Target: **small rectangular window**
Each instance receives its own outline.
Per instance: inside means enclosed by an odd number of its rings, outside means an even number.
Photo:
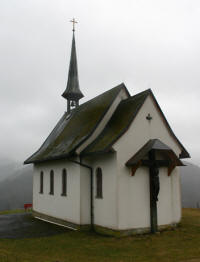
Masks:
[[[53,195],[54,193],[54,173],[52,169],[50,172],[50,190],[49,194]]]
[[[61,195],[64,196],[68,195],[67,194],[67,174],[66,169],[63,169],[62,174],[62,191]]]
[[[39,193],[43,194],[43,181],[44,177],[43,172],[42,170],[40,173],[40,192]]]
[[[102,169],[98,167],[96,171],[96,198],[103,198],[103,194],[102,181]]]

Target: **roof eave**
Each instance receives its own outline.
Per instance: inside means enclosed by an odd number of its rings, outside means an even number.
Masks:
[[[179,157],[181,159],[187,158],[191,158],[190,154],[187,151],[179,140],[174,133],[169,124],[157,101],[151,89],[149,89],[149,92],[157,107],[160,112],[163,119],[166,125],[166,126],[169,130],[171,134],[174,138],[181,148],[182,149],[181,153]]]
[[[67,153],[69,154],[64,154],[60,156],[58,156],[50,157],[38,160],[39,159],[35,160],[31,160],[27,159],[26,161],[24,161],[25,166],[27,164],[37,164],[46,162],[54,160],[58,160],[67,159],[67,158],[75,156],[75,154],[71,154]]]

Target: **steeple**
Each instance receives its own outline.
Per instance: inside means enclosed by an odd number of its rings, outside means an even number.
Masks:
[[[84,96],[80,90],[79,85],[78,72],[77,59],[76,54],[75,35],[75,30],[74,26],[76,22],[74,18],[71,22],[73,23],[73,33],[72,42],[71,55],[69,69],[68,76],[68,80],[66,89],[62,95],[66,100],[67,98],[67,110],[68,114],[71,110],[71,109],[75,107],[76,108],[79,104],[79,100]]]

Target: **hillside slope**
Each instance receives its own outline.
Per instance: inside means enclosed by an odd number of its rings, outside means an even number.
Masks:
[[[183,162],[188,166],[181,167],[181,178],[182,198],[182,206],[185,207],[196,208],[200,208],[200,167],[196,165],[192,164],[188,162]]]
[[[8,178],[6,179],[2,179],[0,183],[0,211],[3,210],[7,210],[19,208],[23,208],[24,203],[32,203],[32,175],[33,177],[32,167],[28,166],[24,167],[22,167],[17,169],[12,172],[8,172],[9,174]]]

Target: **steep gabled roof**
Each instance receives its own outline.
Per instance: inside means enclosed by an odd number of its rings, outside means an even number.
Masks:
[[[172,136],[182,149],[181,153],[180,158],[189,158],[190,156],[189,154],[180,142],[173,132],[163,113],[152,92],[150,88],[147,90],[142,92],[125,100],[121,101],[112,117],[102,132],[93,143],[90,144],[82,153],[83,155],[98,154],[108,152],[113,150],[112,146],[128,129],[130,125],[134,120],[137,114],[145,101],[148,95],[152,97],[154,102],[160,113],[166,127],[169,131]]]
[[[124,134],[132,122],[137,113],[143,104],[146,98],[149,94],[150,90],[146,90],[146,91],[140,93],[125,100],[121,101],[121,102],[118,106],[115,112],[108,123],[105,128],[96,140],[85,149],[82,153],[87,155],[95,153],[104,153],[110,151],[113,144],[118,140],[120,136]]]
[[[104,116],[121,90],[124,89],[126,93],[130,96],[124,84],[120,84],[118,87],[113,88],[106,92],[83,104],[71,112],[70,116],[66,113],[65,113],[55,127],[46,140],[40,148],[40,149],[24,162],[26,164],[32,163],[43,162],[49,160],[65,158],[74,152],[76,148],[82,144],[93,132]]]

